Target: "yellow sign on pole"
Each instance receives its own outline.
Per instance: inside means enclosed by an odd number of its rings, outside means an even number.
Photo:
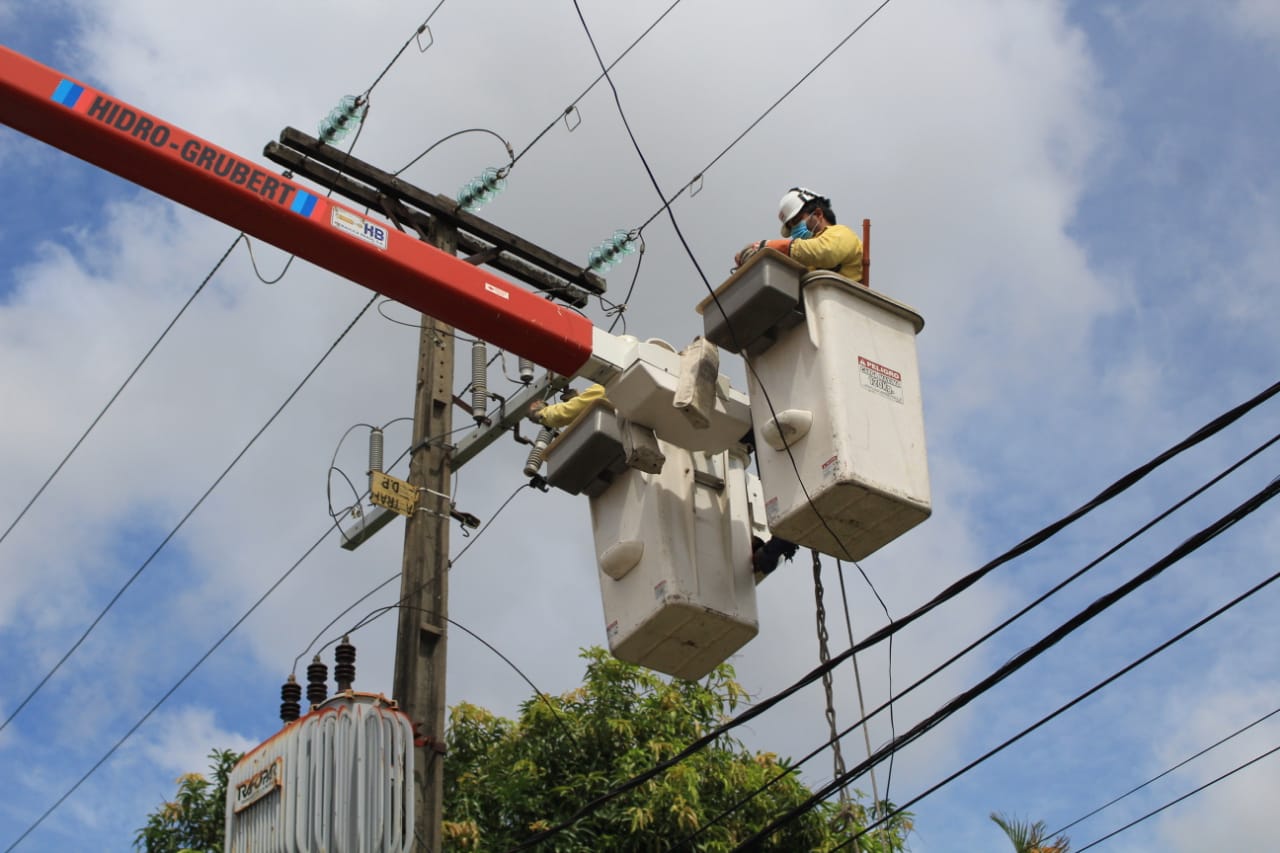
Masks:
[[[406,516],[412,515],[416,509],[418,494],[416,489],[407,482],[382,472],[374,472],[371,477],[371,502],[376,505]]]

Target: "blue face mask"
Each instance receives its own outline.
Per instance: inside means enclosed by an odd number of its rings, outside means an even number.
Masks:
[[[792,228],[790,235],[792,239],[806,239],[812,236],[812,233],[809,229],[806,221],[803,219]]]

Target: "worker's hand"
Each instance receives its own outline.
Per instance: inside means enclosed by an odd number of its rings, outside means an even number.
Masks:
[[[763,247],[765,241],[759,241],[748,244],[735,255],[735,267],[741,267],[753,255]]]
[[[534,400],[529,406],[527,415],[531,421],[541,423],[540,414],[541,411],[546,405],[545,401],[539,400]]]

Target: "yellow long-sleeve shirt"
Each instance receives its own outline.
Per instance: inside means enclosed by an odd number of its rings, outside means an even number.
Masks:
[[[553,428],[561,428],[567,426],[579,417],[591,403],[598,399],[605,399],[605,388],[597,383],[589,386],[570,400],[545,406],[537,412],[538,421],[544,425]]]
[[[854,281],[862,281],[863,243],[853,230],[843,224],[829,225],[818,235],[803,239],[782,238],[767,241],[766,246],[788,255],[812,270],[829,270]]]

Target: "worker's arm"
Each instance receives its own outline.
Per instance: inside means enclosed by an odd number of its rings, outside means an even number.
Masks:
[[[858,279],[860,275],[863,248],[859,237],[845,225],[833,225],[828,227],[819,235],[801,240],[783,239],[767,241],[766,247],[775,249],[788,255],[811,269],[838,270],[858,270]]]
[[[564,402],[543,406],[532,411],[532,415],[539,423],[552,428],[563,428],[577,419],[593,401],[605,398],[605,390],[603,386],[598,384],[593,384],[569,400]]]

